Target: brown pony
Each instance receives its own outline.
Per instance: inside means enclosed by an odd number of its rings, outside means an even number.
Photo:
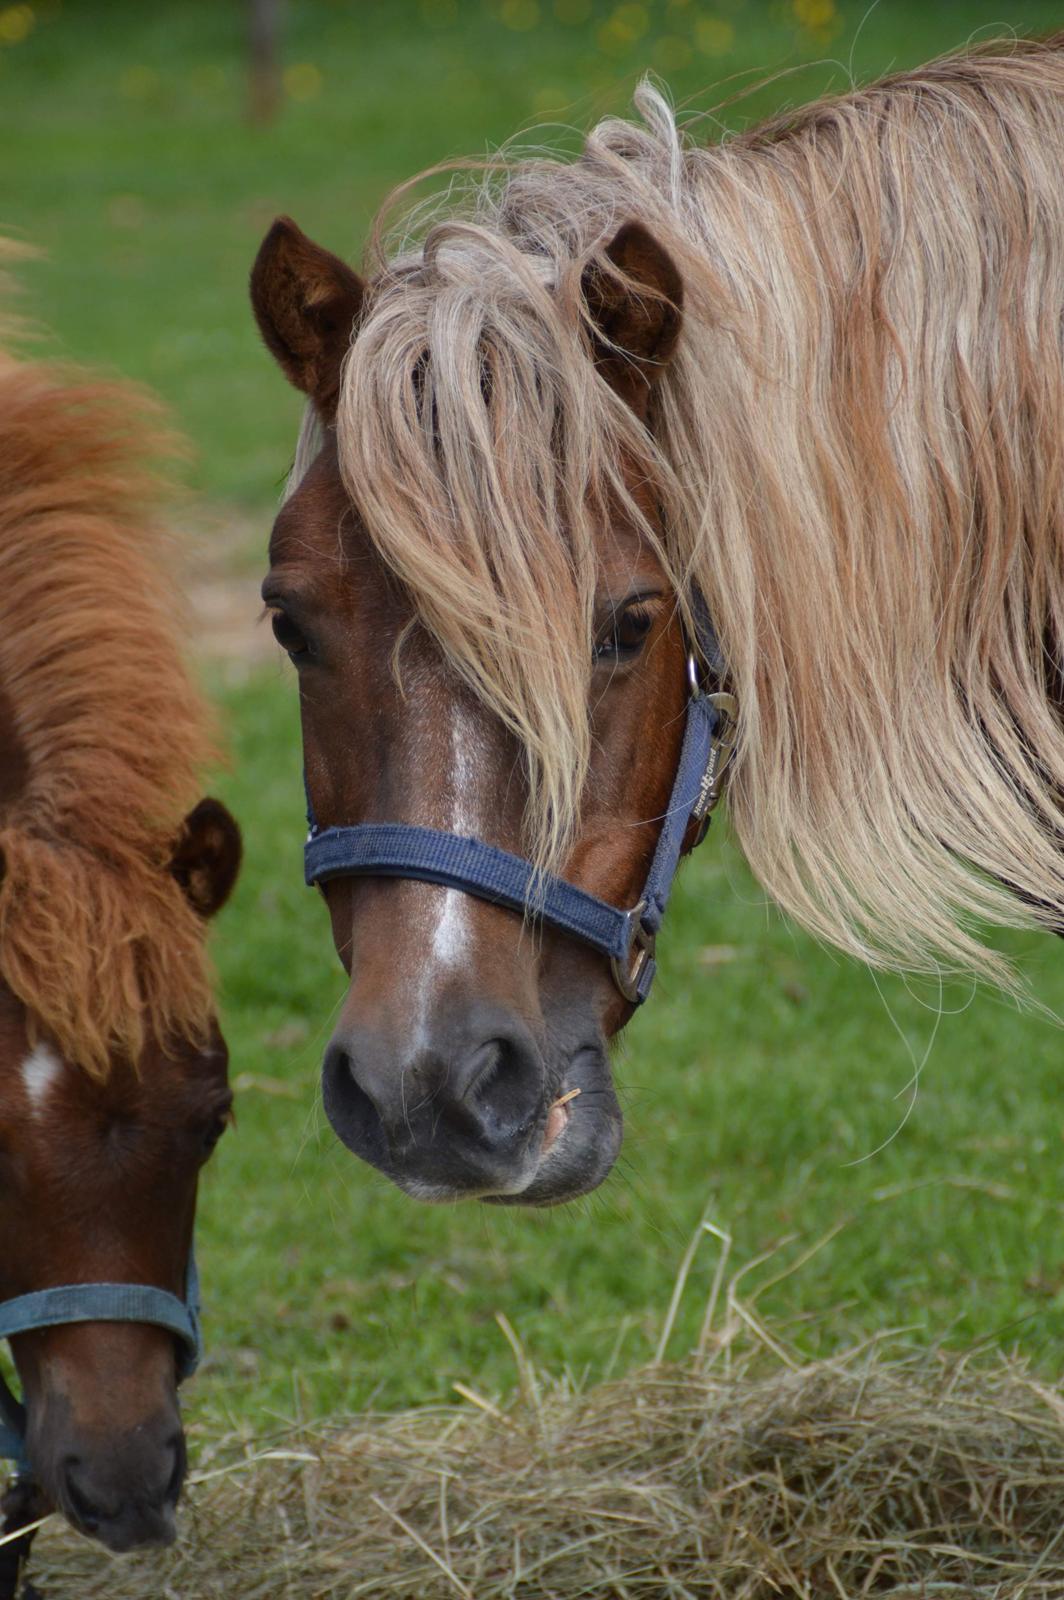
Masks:
[[[653,87],[638,92],[639,122],[605,121],[573,162],[540,156],[496,162],[483,181],[415,215],[396,253],[379,250],[368,283],[281,218],[266,237],[252,275],[253,306],[269,349],[310,402],[289,496],[275,526],[264,596],[299,675],[308,792],[320,825],[388,821],[477,835],[625,908],[638,896],[676,770],[685,702],[684,641],[703,602],[716,626],[741,725],[729,790],[731,820],[754,870],[787,911],[845,951],[908,971],[968,970],[1017,986],[1007,963],[980,941],[977,921],[1057,926],[1064,917],[1064,735],[1060,720],[1064,595],[1064,40],[1000,42],[829,100],[712,147],[690,139]],[[324,886],[336,947],[351,973],[350,993],[325,1063],[326,1106],[342,1139],[414,1194],[553,1202],[593,1186],[608,1171],[621,1137],[605,1046],[631,1013],[602,958],[559,932],[434,884],[339,876]]]
[[[171,594],[148,510],[160,487],[143,464],[161,443],[144,419],[149,403],[139,394],[0,355],[0,1152],[0,1302],[56,1285],[128,1281],[184,1294],[199,1171],[226,1125],[230,1109],[226,1051],[216,1024],[204,951],[205,923],[227,898],[239,866],[240,833],[219,801],[197,801],[199,773],[212,754],[206,708],[181,660]],[[175,1391],[175,1342],[163,1328],[141,1323],[89,1322],[18,1333],[11,1344],[26,1403],[28,1456],[46,1501],[114,1550],[171,1539],[186,1457]]]

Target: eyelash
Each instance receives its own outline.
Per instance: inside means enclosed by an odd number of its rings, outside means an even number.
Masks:
[[[653,612],[649,606],[634,604],[615,616],[608,634],[596,644],[594,652],[596,660],[623,660],[634,659],[644,644],[653,622]],[[626,625],[634,627],[637,633],[634,639],[625,640],[621,636]]]

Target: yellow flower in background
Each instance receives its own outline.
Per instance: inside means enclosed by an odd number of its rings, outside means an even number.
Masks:
[[[323,76],[319,68],[311,63],[296,63],[284,69],[282,81],[286,95],[297,102],[309,101],[319,94],[323,85]]]
[[[564,109],[568,98],[557,88],[542,88],[536,90],[532,97],[532,106],[535,113],[542,116],[558,113]]]
[[[508,27],[516,31],[529,31],[537,25],[540,19],[540,12],[537,0],[504,0],[500,13],[500,20]]]
[[[604,24],[599,28],[597,36],[600,47],[605,53],[622,54],[645,34],[649,25],[649,17],[646,7],[640,4],[623,4],[617,8]]]
[[[813,31],[829,28],[837,19],[837,11],[833,0],[793,0],[793,10],[798,21],[805,27]]]
[[[15,4],[0,9],[0,44],[11,45],[21,43],[30,33],[34,25],[35,19],[32,7],[27,4]]]
[[[159,83],[158,73],[152,68],[145,65],[133,65],[124,69],[119,78],[119,91],[126,98],[136,100],[146,100],[153,94]]]
[[[632,3],[620,5],[611,18],[611,25],[615,27],[619,34],[631,43],[645,35],[649,24],[649,18],[645,5]]]
[[[559,22],[565,25],[578,25],[584,23],[590,18],[592,11],[591,0],[554,0],[554,15]]]
[[[686,39],[675,35],[666,35],[659,38],[654,45],[652,55],[654,66],[663,73],[670,73],[681,69],[688,65],[692,57],[692,48]]]
[[[695,41],[700,51],[709,56],[718,56],[727,53],[732,47],[735,41],[735,30],[733,24],[725,19],[717,17],[702,17],[695,23]]]

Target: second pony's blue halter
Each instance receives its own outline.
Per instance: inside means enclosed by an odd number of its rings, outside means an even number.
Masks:
[[[190,1251],[184,1299],[157,1287],[126,1283],[94,1283],[59,1286],[33,1292],[0,1303],[0,1340],[39,1328],[86,1322],[131,1322],[155,1324],[169,1330],[180,1343],[176,1378],[179,1383],[196,1369],[203,1351],[200,1317],[200,1291],[194,1251]],[[0,1458],[14,1460],[19,1476],[31,1471],[25,1446],[26,1410],[0,1376]]]
[[[655,945],[690,824],[700,824],[696,844],[703,838],[736,738],[737,704],[731,693],[703,693],[695,650],[690,650],[687,663],[689,690],[685,728],[677,771],[648,875],[637,904],[626,911],[552,874],[539,871],[529,861],[473,838],[410,824],[376,823],[318,829],[308,795],[309,834],[305,847],[306,884],[319,885],[338,876],[387,876],[415,879],[454,888],[552,925],[607,955],[617,987],[636,1006],[648,997],[656,970]],[[723,674],[719,646],[704,606],[695,599],[696,654],[717,679]]]

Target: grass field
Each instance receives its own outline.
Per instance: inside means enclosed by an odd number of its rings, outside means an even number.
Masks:
[[[204,1181],[200,1232],[210,1355],[189,1407],[197,1431],[266,1430],[273,1418],[440,1398],[458,1378],[489,1394],[511,1382],[512,1356],[494,1318],[503,1310],[537,1362],[594,1376],[652,1351],[681,1253],[704,1210],[732,1236],[735,1265],[775,1252],[747,1281],[766,1285],[758,1305],[807,1353],[889,1326],[908,1326],[924,1341],[1015,1343],[1049,1366],[1057,1359],[1063,1304],[1064,1057],[1058,1030],[986,993],[915,991],[823,952],[770,911],[719,827],[680,884],[655,1001],[632,1027],[617,1067],[629,1126],[622,1166],[603,1191],[578,1207],[531,1216],[470,1207],[421,1210],[356,1164],[325,1130],[317,1099],[317,1061],[343,988],[320,905],[300,884],[301,804],[295,688],[283,666],[205,668],[225,714],[235,762],[218,786],[245,824],[248,870],[215,944],[240,1117]],[[268,219],[285,209],[334,248],[356,257],[373,210],[391,183],[442,156],[483,150],[545,119],[578,125],[624,101],[644,64],[664,70],[678,98],[713,105],[707,84],[798,68],[727,112],[733,124],[775,105],[924,57],[996,25],[1044,30],[1062,19],[1058,2],[882,0],[873,10],[822,0],[594,6],[576,1],[292,3],[286,51],[287,103],[266,130],[245,123],[240,9],[234,4],[55,4],[0,7],[0,221],[48,252],[25,272],[27,310],[55,331],[49,347],[134,375],[161,390],[198,450],[191,477],[211,525],[233,525],[231,563],[254,563],[290,453],[299,407],[258,347],[245,305],[245,272]],[[1052,940],[1013,940],[1042,1003],[1064,1011],[1064,954]],[[677,1351],[695,1335],[714,1257],[707,1239],[675,1328]],[[790,1278],[769,1282],[838,1224],[842,1229]],[[906,1121],[914,1064],[922,1064],[918,1096]]]

